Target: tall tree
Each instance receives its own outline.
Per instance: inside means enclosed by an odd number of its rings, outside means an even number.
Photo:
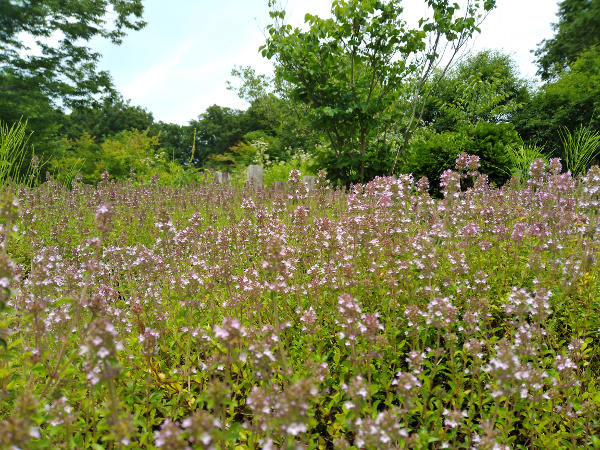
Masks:
[[[462,151],[480,157],[481,171],[486,174],[491,182],[501,186],[510,176],[510,162],[506,148],[523,144],[513,124],[507,123],[529,99],[528,81],[520,79],[516,65],[509,56],[496,51],[486,50],[478,53],[469,55],[458,63],[440,83],[425,111],[423,120],[428,124],[416,133],[410,143],[403,162],[403,171],[411,173],[417,178],[425,176],[430,180],[430,193],[441,196],[440,176],[446,169],[454,169],[456,159]]]
[[[161,148],[163,148],[169,159],[177,162],[183,165],[188,165],[189,163],[193,141],[193,128],[187,124],[186,126],[172,123],[167,123],[160,121],[150,126],[149,136],[158,136]]]
[[[294,87],[280,78],[256,74],[255,70],[251,67],[242,68],[234,67],[231,74],[242,82],[241,86],[236,86],[227,81],[228,89],[236,93],[238,97],[246,101],[251,105],[251,109],[262,115],[267,122],[268,129],[264,130],[278,138],[270,141],[269,153],[283,159],[293,155],[297,150],[310,151],[320,144],[324,137],[322,132],[314,127],[307,118],[310,108],[304,103],[293,101],[290,94]],[[271,147],[277,142],[277,148]]]
[[[431,18],[420,19],[418,29],[409,29],[405,21],[401,19],[401,0],[333,0],[330,20],[307,14],[305,20],[310,28],[306,31],[284,24],[285,11],[271,11],[274,24],[268,26],[269,37],[262,49],[263,56],[275,59],[276,75],[293,85],[292,97],[311,106],[310,116],[315,126],[328,134],[336,166],[344,182],[364,180],[371,155],[367,152],[370,142],[383,142],[390,127],[398,121],[405,124],[399,151],[403,150],[420,121],[423,106],[430,92],[422,92],[426,86],[435,87],[436,83],[426,83],[435,74],[443,77],[454,56],[474,33],[479,31],[478,20],[495,6],[495,0],[467,0],[461,16],[459,5],[448,0],[425,0],[433,13]],[[450,43],[452,57],[443,71],[436,72],[444,48],[443,42]],[[407,108],[395,108],[402,100],[410,102]],[[379,162],[380,154],[374,158]]]
[[[53,126],[61,107],[71,108],[92,102],[95,95],[113,92],[112,82],[108,72],[97,70],[97,63],[100,56],[85,45],[94,37],[109,38],[115,45],[120,43],[127,29],[139,30],[146,24],[141,19],[143,11],[142,0],[1,0],[0,5],[0,121],[13,122],[23,116],[29,120],[29,126],[36,131],[33,139],[51,135],[56,131]],[[50,43],[58,39],[57,46]]]
[[[191,144],[187,158],[196,167],[201,167],[211,163],[208,158],[214,154],[223,154],[228,152],[231,147],[243,138],[245,134],[249,132],[268,128],[268,124],[260,112],[252,108],[244,111],[213,105],[196,119],[189,122],[188,133],[196,131],[196,142],[193,156]],[[188,141],[193,143],[193,138]]]
[[[61,122],[65,120],[64,114],[53,105],[39,86],[30,86],[19,88],[14,87],[23,84],[23,80],[11,73],[0,71],[0,121],[10,124],[17,123],[20,119],[27,120],[27,130],[33,133],[30,140],[31,144],[37,148],[43,145],[47,148],[49,141],[57,132]]]
[[[426,106],[423,118],[436,132],[455,131],[465,125],[474,125],[480,121],[496,123],[509,121],[517,109],[525,105],[530,99],[530,83],[520,77],[516,62],[508,55],[498,51],[490,50],[486,50],[468,55],[459,62],[455,66],[440,83],[430,102]]]
[[[113,136],[125,130],[129,131],[133,129],[144,131],[154,123],[153,114],[142,107],[138,106],[132,106],[130,100],[126,100],[119,94],[104,97],[100,106],[93,108],[88,106],[76,108],[69,115],[64,128],[66,128],[60,132],[67,137],[73,139],[79,138],[85,130],[98,142],[102,141],[104,136]]]
[[[112,87],[108,73],[97,70],[96,64],[100,55],[79,42],[87,42],[96,37],[109,38],[114,44],[120,44],[126,29],[140,30],[146,23],[141,20],[143,9],[142,0],[91,0],[85,1],[5,0],[0,3],[0,72],[3,76],[12,75],[12,82],[3,84],[1,91],[9,91],[33,87],[38,88],[53,101],[61,100],[68,107],[90,100],[90,94],[101,93]],[[24,36],[34,39],[40,53],[30,52],[31,48],[25,43]],[[52,37],[58,37],[58,46],[53,46],[45,40]],[[113,14],[116,18],[109,23],[108,17]]]
[[[591,47],[600,45],[600,0],[564,0],[559,3],[559,10],[557,14],[559,21],[551,25],[556,35],[552,38],[541,42],[535,52],[539,68],[538,73],[543,80],[554,78],[566,69],[584,52]]]
[[[576,61],[572,63],[569,70],[561,73],[557,79],[548,82],[539,89],[525,107],[517,112],[511,120],[521,136],[528,144],[544,146],[546,150],[556,156],[564,157],[564,151],[559,132],[565,128],[574,133],[580,126],[587,127],[593,131],[600,131],[600,47],[592,47],[581,55]]]

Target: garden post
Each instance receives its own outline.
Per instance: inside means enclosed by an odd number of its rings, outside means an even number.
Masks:
[[[254,188],[258,188],[259,186],[263,186],[263,167],[260,165],[250,165],[247,169],[247,182],[252,183]]]

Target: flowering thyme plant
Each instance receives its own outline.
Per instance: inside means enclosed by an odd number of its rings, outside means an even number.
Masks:
[[[298,171],[291,172],[289,192],[224,187],[208,181],[185,188],[109,181],[108,175],[95,188],[75,180],[71,191],[55,181],[2,194],[0,208],[2,251],[0,260],[0,448],[241,448],[476,448],[600,448],[600,357],[600,278],[598,274],[600,170],[597,166],[577,180],[562,172],[560,161],[533,161],[526,184],[514,179],[501,189],[490,186],[475,157],[464,154],[440,180],[380,178],[348,189],[334,189],[321,172],[315,191],[307,190]],[[436,201],[427,194],[428,185],[441,182],[445,198]]]

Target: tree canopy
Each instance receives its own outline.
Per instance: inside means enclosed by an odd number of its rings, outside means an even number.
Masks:
[[[436,132],[454,131],[466,124],[476,124],[479,120],[495,123],[509,121],[517,109],[527,103],[530,98],[530,84],[520,76],[516,62],[508,55],[498,51],[485,50],[480,52],[468,54],[440,81],[437,89],[426,106],[423,117],[424,122],[431,125]]]
[[[406,144],[419,121],[421,111],[419,99],[426,82],[439,64],[444,42],[449,42],[454,52],[458,51],[478,28],[478,20],[495,6],[494,0],[482,2],[469,0],[459,14],[459,5],[445,0],[426,0],[427,5],[434,11],[430,18],[420,19],[418,28],[410,29],[401,17],[402,9],[400,0],[333,0],[331,19],[323,19],[307,13],[306,20],[310,30],[295,29],[284,23],[285,11],[272,11],[273,24],[268,26],[269,37],[262,49],[263,56],[275,59],[276,76],[292,85],[291,98],[311,106],[310,117],[314,125],[326,133],[335,157],[330,159],[343,182],[362,181],[366,176],[366,166],[374,164],[379,172],[386,171],[381,165],[382,155],[370,151],[369,142],[378,142],[375,147],[378,151],[385,147],[387,133],[392,125],[400,121],[407,122],[403,135]],[[402,99],[412,101],[412,106],[401,108],[396,107]]]
[[[90,95],[105,92],[111,88],[111,79],[107,72],[97,70],[96,64],[100,56],[79,42],[87,42],[97,36],[107,38],[119,45],[127,29],[139,30],[146,25],[141,19],[143,11],[142,0],[99,0],[77,1],[5,0],[0,3],[0,91],[9,94],[34,87],[39,90],[53,102],[59,100],[68,107],[80,104],[90,99]],[[31,38],[39,51],[35,52],[25,40],[24,36]],[[48,42],[48,38],[58,38],[58,46]]]
[[[600,47],[592,47],[581,55],[570,67],[569,71],[561,73],[557,79],[548,82],[538,90],[524,108],[517,112],[511,120],[524,140],[529,143],[540,146],[544,146],[546,150],[556,156],[564,157],[563,148],[559,133],[565,128],[573,132],[581,126],[590,128],[595,131],[600,131]]]
[[[195,120],[190,120],[188,130],[192,132],[196,128],[196,142],[193,157],[191,153],[191,144],[189,157],[195,167],[201,167],[209,163],[208,157],[215,154],[225,154],[233,146],[243,138],[246,133],[262,129],[269,129],[263,116],[253,108],[244,111],[216,105],[212,105]],[[188,142],[193,143],[193,138]]]
[[[67,122],[64,129],[61,134],[71,139],[75,139],[81,136],[84,130],[97,140],[102,140],[103,136],[113,136],[125,130],[129,131],[133,129],[144,130],[152,125],[154,121],[153,114],[142,107],[138,106],[132,106],[130,101],[123,98],[120,94],[104,97],[101,104],[94,108],[89,106],[76,108],[69,114]]]
[[[545,80],[555,77],[569,67],[580,55],[591,47],[600,45],[600,0],[564,0],[559,3],[559,10],[557,14],[559,21],[551,26],[555,32],[554,38],[542,41],[534,53],[538,57],[537,62],[539,67],[538,74]]]
[[[1,0],[0,5],[0,120],[13,124],[22,117],[28,119],[28,129],[34,132],[31,143],[44,153],[52,152],[56,143],[55,136],[63,119],[61,109],[94,104],[100,96],[115,94],[110,75],[105,71],[98,70],[97,65],[100,55],[84,45],[95,37],[104,37],[119,45],[127,29],[140,30],[146,23],[141,19],[143,11],[142,0],[90,0],[86,1],[70,0]]]
[[[311,151],[321,143],[324,139],[322,131],[314,127],[308,118],[310,108],[307,104],[292,100],[293,85],[280,78],[256,74],[252,67],[241,68],[235,67],[232,71],[232,76],[237,77],[242,83],[240,87],[228,82],[228,89],[236,93],[238,97],[248,102],[256,113],[261,115],[265,121],[264,127],[277,138],[270,140],[269,154],[282,158],[295,154],[297,150]]]

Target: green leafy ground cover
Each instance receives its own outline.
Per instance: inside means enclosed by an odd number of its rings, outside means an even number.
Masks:
[[[297,172],[291,172],[289,192],[228,188],[207,181],[185,188],[104,180],[95,187],[75,181],[71,190],[52,180],[36,188],[4,189],[0,211],[2,223],[0,346],[0,448],[160,448],[171,449],[194,448],[600,448],[599,390],[600,288],[597,259],[600,170],[597,166],[578,179],[561,173],[559,160],[533,162],[526,184],[515,179],[499,190],[477,172],[478,158],[462,154],[456,170],[442,174],[443,200],[429,197],[426,180],[382,178],[347,190],[332,189],[321,173],[317,190],[308,193]],[[460,183],[466,176],[470,189],[461,192]]]

